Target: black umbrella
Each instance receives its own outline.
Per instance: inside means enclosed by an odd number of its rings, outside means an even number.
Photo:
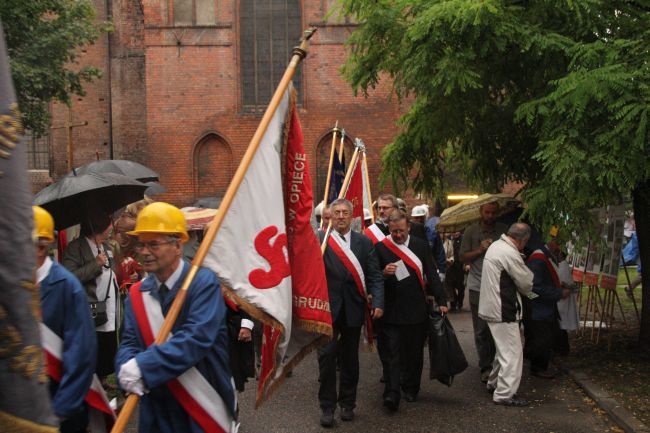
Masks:
[[[168,189],[161,184],[160,183],[151,181],[152,182],[146,182],[145,184],[148,188],[146,189],[144,194],[147,196],[152,196],[165,193]]]
[[[99,160],[84,165],[67,174],[66,177],[70,177],[90,173],[111,173],[123,175],[141,182],[158,181],[159,177],[158,173],[139,163],[127,160]]]
[[[86,219],[89,213],[98,211],[109,214],[127,205],[143,198],[147,185],[122,175],[109,173],[102,174],[94,173],[90,173],[81,175],[66,177],[40,191],[34,199],[34,204],[42,207],[51,213],[55,221],[55,229],[60,230],[82,222]]]
[[[202,197],[195,201],[192,207],[203,208],[218,209],[222,201],[222,197]]]

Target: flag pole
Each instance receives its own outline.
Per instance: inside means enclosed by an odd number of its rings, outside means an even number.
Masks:
[[[343,165],[344,157],[344,144],[345,134],[343,133],[341,137],[338,157],[339,155],[339,160]]]
[[[346,194],[350,184],[352,175],[357,163],[359,156],[360,146],[357,144],[355,144],[355,149],[347,171],[344,180],[341,190],[339,194],[338,199],[344,198]],[[321,252],[323,255],[327,247],[327,240],[330,235],[332,227],[332,220],[330,219],[329,223],[324,236],[323,241],[321,245]]]
[[[374,209],[372,205],[372,198],[370,184],[368,168],[367,161],[367,157],[365,148],[363,152],[362,159],[363,166],[365,173],[364,180],[366,185],[366,189],[370,206],[370,210],[372,223],[376,222],[375,221],[375,216]]]
[[[191,268],[175,298],[155,339],[154,344],[160,344],[166,341],[171,330],[182,308],[187,295],[187,291],[202,263],[219,229],[250,164],[269,125],[300,62],[306,57],[310,39],[317,29],[313,27],[304,31],[300,46],[293,48],[291,60],[275,92],[231,182],[220,205],[220,209],[211,224],[202,241],[192,262]],[[131,394],[127,399],[110,433],[122,433],[139,400],[139,396]]]
[[[323,202],[323,209],[327,204],[331,179],[331,174],[336,145],[336,135],[339,130],[338,127],[338,119],[333,130],[330,154],[327,173],[327,177]],[[322,216],[321,217],[320,227],[322,228],[323,225]]]

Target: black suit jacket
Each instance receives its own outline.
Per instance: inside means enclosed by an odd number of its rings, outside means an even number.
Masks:
[[[351,273],[346,268],[335,253],[328,246],[323,257],[328,285],[330,308],[333,321],[340,326],[359,327],[364,323],[367,301],[360,295]],[[384,308],[384,281],[380,270],[372,241],[365,235],[352,231],[350,245],[352,252],[357,258],[363,269],[367,294],[372,295],[372,308]],[[324,236],[323,232],[319,230],[319,237],[322,244]],[[333,230],[331,235],[336,236],[339,235]]]
[[[394,324],[414,324],[421,323],[427,319],[428,309],[426,297],[416,273],[407,265],[409,276],[399,282],[394,275],[384,279],[385,295],[385,304],[384,315],[380,320],[385,323]],[[427,295],[434,296],[439,305],[446,305],[446,299],[445,292],[435,269],[428,243],[416,237],[410,236],[408,247],[422,262]],[[402,260],[382,243],[379,243],[375,246],[383,276],[383,270],[387,264]]]

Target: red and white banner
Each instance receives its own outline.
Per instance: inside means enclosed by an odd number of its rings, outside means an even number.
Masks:
[[[312,207],[311,182],[293,95],[291,86],[285,93],[250,164],[203,264],[216,272],[226,290],[231,290],[236,303],[251,315],[265,324],[262,354],[262,364],[257,396],[258,405],[280,383],[285,375],[308,351],[316,346],[320,337],[331,334],[331,317],[324,268],[317,239],[308,222]]]
[[[421,261],[413,251],[403,244],[398,244],[393,241],[392,236],[388,236],[381,242],[392,252],[396,255],[408,266],[415,272],[421,284],[422,289],[425,290],[425,283],[423,271],[423,266]]]
[[[93,374],[91,385],[85,397],[85,400],[89,407],[89,430],[93,433],[101,433],[110,431],[115,421],[116,416],[109,402],[105,392],[97,375]],[[42,321],[39,325],[42,346],[45,352],[47,364],[47,371],[50,378],[56,382],[60,382],[63,376],[64,368],[62,360],[63,354],[63,340],[47,326]]]
[[[171,392],[182,407],[205,432],[216,433],[237,433],[238,425],[231,415],[230,411],[221,396],[194,366],[176,378],[166,383]],[[130,288],[130,298],[133,310],[140,332],[146,346],[152,345],[164,321],[160,301],[149,292],[140,292],[140,282]]]
[[[378,242],[382,242],[383,240],[386,236],[385,235],[379,228],[376,224],[372,224],[364,231],[365,235],[369,237],[373,243],[373,244],[377,244]]]
[[[364,184],[361,155],[359,152],[359,157],[357,157],[356,162],[345,197],[348,200],[353,203],[353,208],[351,229],[357,232],[364,232],[364,215],[363,211],[364,195]]]

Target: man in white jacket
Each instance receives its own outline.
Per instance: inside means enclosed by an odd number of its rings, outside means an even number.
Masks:
[[[521,295],[532,297],[533,274],[523,260],[521,252],[530,238],[531,228],[525,223],[514,223],[500,239],[491,244],[485,255],[482,273],[478,316],[487,322],[495,342],[496,352],[492,370],[489,377],[487,387],[493,394],[493,400],[495,404],[510,406],[527,406],[529,402],[516,396],[520,383],[523,365],[523,351],[519,324],[522,314]]]

